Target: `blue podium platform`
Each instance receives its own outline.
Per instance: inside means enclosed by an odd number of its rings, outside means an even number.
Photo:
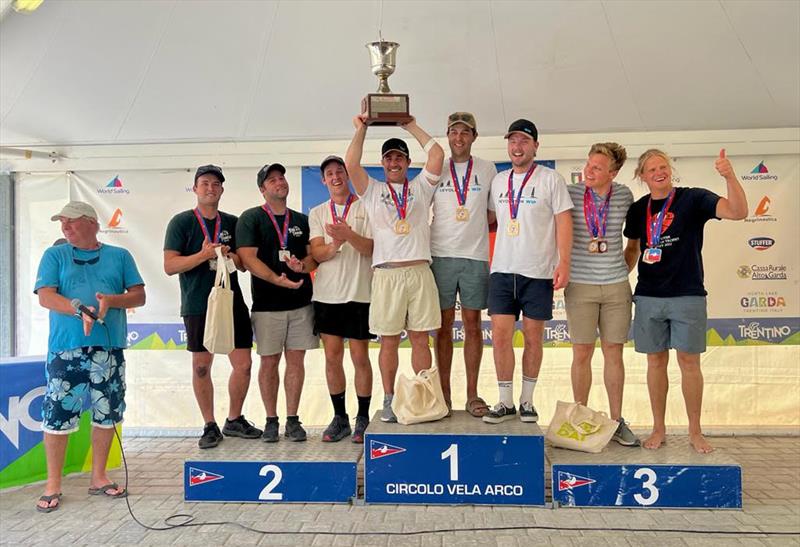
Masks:
[[[548,447],[548,456],[552,472],[552,494],[554,505],[566,507],[601,507],[701,509],[715,508],[738,509],[742,508],[742,477],[741,466],[721,450],[705,455],[696,453],[689,444],[687,437],[670,437],[665,445],[655,451],[637,447],[623,447],[612,441],[601,454],[591,454]]]
[[[433,422],[408,426],[381,423],[376,415],[366,432],[364,450],[364,494],[366,503],[413,504],[472,504],[541,506],[545,504],[544,445],[543,433],[536,424],[522,423],[518,419],[498,424],[487,424],[463,411],[454,411],[452,417]]]
[[[318,437],[309,437],[308,441],[296,443],[283,440],[277,443],[264,443],[260,439],[250,440],[228,437],[216,448],[203,450],[197,449],[184,462],[184,492],[186,501],[282,503],[349,503],[357,496],[357,464],[363,448],[346,440],[338,443],[322,443]]]

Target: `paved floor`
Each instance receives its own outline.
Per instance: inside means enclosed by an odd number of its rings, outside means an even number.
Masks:
[[[285,505],[184,503],[182,488],[182,465],[186,455],[194,451],[196,440],[185,438],[135,438],[124,441],[130,475],[130,506],[138,519],[149,526],[164,527],[164,517],[178,513],[193,514],[195,523],[230,521],[263,530],[265,535],[228,524],[178,528],[164,531],[147,530],[132,520],[125,501],[93,498],[86,494],[87,475],[73,475],[64,480],[62,509],[50,514],[38,514],[33,507],[42,485],[30,486],[0,493],[0,544],[109,545],[135,544],[278,545],[450,546],[491,545],[510,547],[539,543],[559,545],[713,545],[800,545],[800,437],[717,437],[712,441],[721,453],[736,459],[743,466],[744,510],[575,509],[451,506],[385,506],[309,504]],[[380,535],[352,536],[353,532],[410,532],[458,527],[465,531],[400,536]],[[589,531],[580,528],[637,528],[645,532]],[[733,535],[688,533],[692,530],[726,530]],[[315,431],[307,444],[326,450]],[[111,476],[122,482],[124,473],[116,469]],[[791,535],[765,535],[766,531],[794,533]],[[475,531],[478,527],[506,530]],[[678,530],[671,532],[656,532],[660,529]],[[324,535],[341,531],[344,535]]]

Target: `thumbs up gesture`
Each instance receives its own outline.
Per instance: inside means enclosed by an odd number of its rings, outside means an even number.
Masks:
[[[735,174],[732,166],[728,158],[727,159],[725,148],[721,149],[718,157],[715,162],[715,167],[719,174],[723,177],[727,179],[731,177],[735,178]]]

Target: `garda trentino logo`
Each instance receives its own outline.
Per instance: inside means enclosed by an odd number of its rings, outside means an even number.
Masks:
[[[752,216],[745,219],[745,222],[772,222],[777,221],[777,218],[771,214],[770,209],[772,203],[769,196],[763,196],[762,198],[756,206]]]
[[[792,328],[788,325],[780,325],[762,326],[760,322],[753,322],[746,324],[738,324],[740,337],[744,339],[755,340],[764,340],[769,341],[785,339],[792,333]]]
[[[741,178],[744,181],[777,181],[779,176],[770,173],[768,168],[764,161],[761,161],[760,163],[753,167],[749,174],[742,175]]]
[[[121,180],[118,175],[113,178],[103,187],[97,188],[97,194],[130,194],[130,190],[124,186]]]
[[[743,311],[750,313],[754,312],[775,311],[780,310],[786,307],[786,301],[784,296],[772,291],[767,292],[763,291],[750,292],[746,295],[741,297],[739,303]]]

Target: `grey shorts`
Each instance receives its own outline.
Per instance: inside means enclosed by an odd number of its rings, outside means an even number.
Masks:
[[[662,298],[642,296],[634,296],[635,309],[634,322],[634,339],[636,353],[657,353],[672,349],[693,354],[703,353],[706,349],[707,314],[706,296],[686,296]]]
[[[255,335],[258,355],[264,356],[280,354],[285,350],[304,350],[317,349],[319,345],[319,338],[314,333],[313,309],[311,304],[294,310],[270,312],[252,312],[251,316],[253,329]]]
[[[439,303],[442,310],[449,309],[455,306],[457,293],[459,294],[461,305],[465,309],[479,310],[486,309],[488,305],[489,277],[489,262],[463,258],[443,257],[433,257],[431,267],[439,293]]]

